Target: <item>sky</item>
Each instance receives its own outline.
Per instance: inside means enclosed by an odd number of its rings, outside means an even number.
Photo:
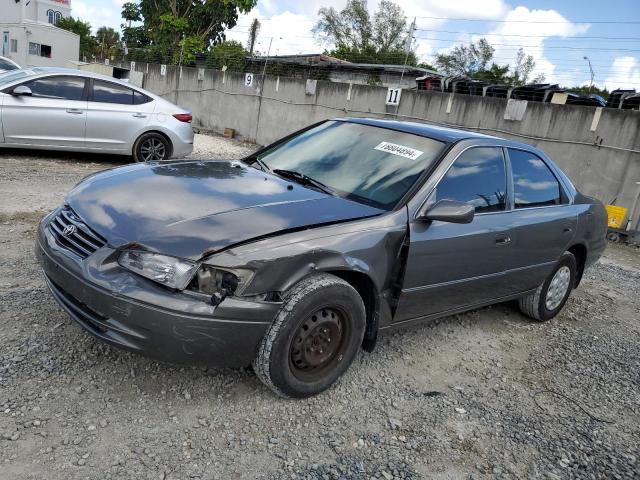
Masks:
[[[523,47],[526,53],[533,56],[537,66],[532,75],[544,74],[546,81],[567,86],[590,84],[589,58],[594,72],[594,84],[611,90],[617,88],[640,88],[640,0],[522,0],[510,2],[503,0],[394,0],[404,11],[409,23],[416,17],[415,50],[420,61],[433,63],[435,54],[448,51],[459,44],[486,38],[495,48],[495,62],[501,64],[513,64],[518,48]],[[260,19],[262,24],[257,48],[260,53],[266,53],[271,41],[271,54],[320,53],[331,46],[319,42],[310,31],[317,20],[317,13],[320,8],[332,6],[341,11],[347,0],[258,0],[258,6],[247,14],[240,16],[236,27],[227,32],[227,38],[246,43],[248,28],[254,18]],[[127,0],[71,0],[72,15],[90,22],[94,30],[104,25],[118,28],[122,22],[120,15],[121,5]],[[377,9],[378,0],[369,0],[369,9],[372,13]]]

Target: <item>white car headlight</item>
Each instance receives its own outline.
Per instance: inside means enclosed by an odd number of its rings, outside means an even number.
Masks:
[[[137,250],[126,250],[119,257],[118,262],[121,266],[144,277],[157,282],[173,289],[182,290],[187,287],[198,268],[198,264],[191,261],[155,253]]]

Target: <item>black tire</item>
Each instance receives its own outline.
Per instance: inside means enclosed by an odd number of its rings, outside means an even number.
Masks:
[[[134,145],[133,152],[133,157],[135,162],[158,161],[167,160],[172,155],[172,147],[170,142],[161,134],[154,132],[149,132],[140,136]]]
[[[315,395],[329,388],[350,366],[362,342],[366,325],[365,308],[362,299],[356,290],[344,280],[329,274],[318,274],[303,279],[286,293],[281,307],[273,323],[260,343],[253,367],[260,380],[281,397],[304,398]]]
[[[522,313],[535,320],[540,321],[546,321],[555,317],[564,306],[571,292],[576,284],[577,263],[573,254],[569,252],[565,252],[560,259],[555,267],[544,282],[534,292],[519,299],[519,307]],[[560,292],[556,292],[556,296],[555,301],[552,301],[550,307],[547,301],[549,298],[553,299],[553,295],[549,296],[549,291],[553,280],[561,269],[565,272],[564,268],[568,269],[569,277],[565,293]]]

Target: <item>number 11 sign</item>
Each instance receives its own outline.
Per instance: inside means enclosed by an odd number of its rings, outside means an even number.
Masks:
[[[386,105],[395,106],[399,105],[402,90],[403,89],[399,88],[390,87],[387,92],[386,99]]]

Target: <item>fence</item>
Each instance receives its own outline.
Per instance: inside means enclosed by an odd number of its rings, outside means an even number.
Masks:
[[[402,91],[397,106],[387,105],[387,88],[371,86],[279,77],[241,74],[194,68],[136,64],[135,69],[144,73],[144,88],[193,111],[196,127],[219,133],[226,127],[235,129],[240,138],[264,145],[313,122],[328,118],[346,116],[365,116],[423,122],[462,128],[519,140],[544,149],[568,174],[583,193],[596,197],[606,203],[615,203],[633,209],[640,191],[640,113],[636,111],[542,103],[436,92]],[[640,207],[631,213],[636,226]]]

